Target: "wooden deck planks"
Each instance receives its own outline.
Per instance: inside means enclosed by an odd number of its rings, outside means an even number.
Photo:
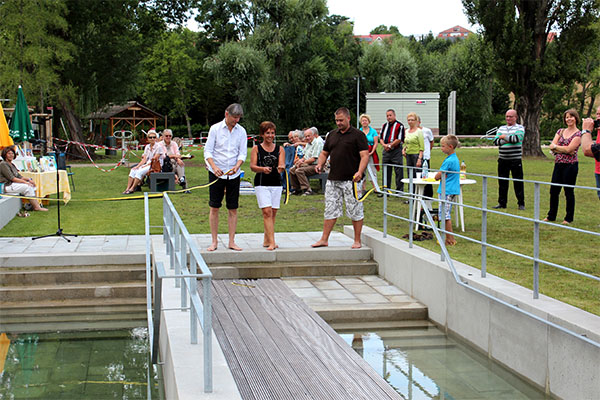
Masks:
[[[245,399],[397,399],[401,398],[337,333],[299,298],[280,279],[262,279],[258,280],[213,280],[213,318],[216,335],[222,347],[241,395]]]

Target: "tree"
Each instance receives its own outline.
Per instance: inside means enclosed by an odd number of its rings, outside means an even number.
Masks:
[[[165,33],[162,40],[156,43],[142,63],[144,82],[143,95],[147,104],[164,109],[170,117],[184,116],[188,132],[188,137],[192,138],[190,111],[196,102],[196,91],[198,87],[195,83],[201,73],[203,60],[199,58],[194,45],[196,34],[184,28],[181,32],[175,31]]]
[[[529,155],[541,156],[539,125],[543,97],[549,86],[554,83],[567,83],[576,79],[577,70],[574,66],[591,45],[597,41],[597,35],[591,24],[597,20],[598,15],[596,0],[541,0],[537,1],[521,0],[463,0],[464,7],[471,23],[482,25],[483,38],[492,45],[495,60],[493,64],[495,73],[502,84],[515,95],[515,107],[525,127],[524,154]],[[549,33],[553,30],[558,31],[558,36],[553,40],[549,40]]]
[[[60,82],[59,75],[61,64],[71,61],[73,57],[74,47],[60,36],[67,30],[67,23],[65,17],[67,10],[64,1],[60,0],[53,1],[30,0],[26,1],[0,1],[0,36],[2,43],[0,52],[0,97],[16,98],[17,86],[22,85],[30,106],[38,106],[39,110],[43,113],[45,104],[52,100]]]
[[[369,32],[373,35],[386,34],[396,34],[400,35],[400,33],[398,27],[391,25],[389,28],[385,25],[379,25]]]

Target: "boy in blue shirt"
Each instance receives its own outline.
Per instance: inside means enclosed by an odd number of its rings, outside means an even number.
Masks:
[[[445,194],[442,193],[442,185],[440,184],[438,188],[438,196],[440,200],[444,199],[449,202],[455,202],[456,196],[460,194],[460,183],[459,178],[460,166],[458,158],[454,152],[459,143],[458,138],[454,135],[446,135],[441,140],[441,150],[447,155],[435,177],[436,180],[441,180],[443,171],[457,172],[455,173],[448,173],[444,172],[446,177],[445,182]],[[452,225],[451,216],[452,204],[448,202],[445,206],[445,216],[441,216],[442,206],[439,207],[439,220],[444,220],[445,224],[446,236],[445,243],[448,247],[456,244],[456,240],[452,234]]]

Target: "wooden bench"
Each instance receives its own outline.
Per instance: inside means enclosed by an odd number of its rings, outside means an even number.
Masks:
[[[323,172],[321,173],[308,176],[306,177],[310,180],[320,180],[322,190],[323,194],[325,192],[326,182],[328,178],[328,172]]]

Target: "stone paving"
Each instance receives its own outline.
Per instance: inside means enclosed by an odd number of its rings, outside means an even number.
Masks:
[[[85,236],[69,237],[70,242],[58,237],[51,237],[35,240],[30,237],[0,237],[0,253],[5,256],[10,254],[37,253],[51,254],[56,253],[119,253],[123,252],[138,253],[144,253],[146,248],[145,235],[99,235],[97,236]],[[275,237],[280,249],[308,248],[321,237],[321,232],[283,232],[276,233]],[[236,243],[245,250],[266,250],[262,247],[263,239],[263,233],[236,234]],[[353,240],[339,232],[332,232],[329,242],[330,247],[345,247],[350,248]],[[205,252],[207,247],[211,244],[211,234],[193,234],[201,252]],[[219,246],[215,253],[233,253],[227,248],[228,240],[228,234],[218,234]]]
[[[426,307],[395,286],[380,277],[372,275],[364,275],[362,276],[312,277],[292,278],[282,278],[289,288],[308,305],[326,320],[330,321],[355,320],[365,320],[412,319],[425,318],[427,314]]]

